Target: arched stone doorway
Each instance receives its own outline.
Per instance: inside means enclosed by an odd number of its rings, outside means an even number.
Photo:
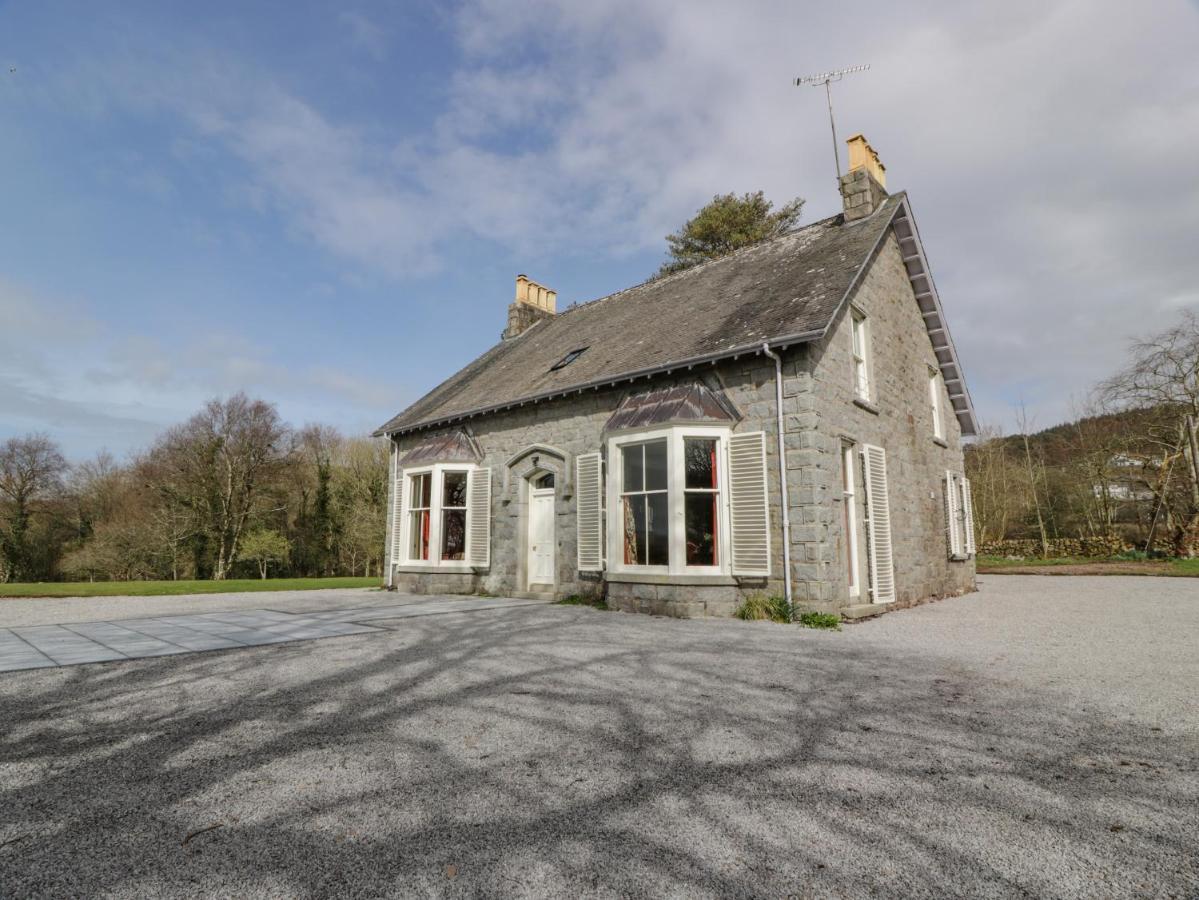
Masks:
[[[541,595],[555,592],[559,580],[558,571],[562,561],[560,549],[562,542],[559,525],[561,505],[569,494],[570,487],[567,455],[562,451],[546,445],[532,445],[509,459],[506,468],[506,491],[510,502],[515,499],[519,513],[516,531],[518,536],[517,559],[518,585],[521,590]]]

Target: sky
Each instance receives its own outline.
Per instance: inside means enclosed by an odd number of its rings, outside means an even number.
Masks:
[[[367,433],[497,341],[519,272],[559,291],[559,306],[586,301],[644,280],[662,262],[666,236],[716,193],[762,190],[778,204],[803,196],[805,222],[840,210],[823,90],[793,86],[795,76],[870,63],[833,87],[840,137],[864,132],[886,163],[889,189],[907,189],[981,423],[1011,431],[1020,402],[1037,428],[1067,419],[1084,406],[1090,386],[1120,364],[1129,339],[1168,326],[1184,308],[1199,308],[1199,4],[1182,0],[901,4],[623,0],[585,4],[564,0],[371,3],[43,2],[0,2],[0,437],[46,431],[74,459],[135,452],[211,398],[242,390],[275,403],[288,422],[333,424],[349,433]]]

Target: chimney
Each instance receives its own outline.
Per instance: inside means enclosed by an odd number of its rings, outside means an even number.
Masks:
[[[516,337],[541,320],[553,317],[556,313],[556,292],[530,280],[526,275],[521,274],[516,277],[516,290],[514,302],[509,306],[507,326],[503,334],[504,340]]]
[[[888,195],[885,188],[885,168],[879,159],[877,152],[871,147],[862,134],[857,134],[847,140],[849,155],[849,172],[840,178],[840,190],[843,198],[845,222],[850,222],[869,216],[884,202]]]

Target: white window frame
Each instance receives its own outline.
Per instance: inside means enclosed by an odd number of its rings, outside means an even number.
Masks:
[[[933,436],[935,440],[945,441],[945,431],[942,400],[943,384],[941,371],[930,366],[928,370],[929,395],[933,424]]]
[[[859,464],[856,444],[845,440],[842,445],[843,486],[842,497],[846,527],[846,539],[847,545],[846,568],[847,576],[851,576],[852,581],[848,586],[848,595],[853,599],[861,596],[861,571],[858,540],[856,471]]]
[[[691,576],[709,576],[728,575],[731,570],[731,537],[729,523],[729,484],[727,458],[730,429],[722,426],[672,426],[630,431],[609,437],[607,445],[608,475],[605,491],[607,524],[606,544],[609,571],[615,575],[624,574],[666,575],[681,579]],[[668,565],[638,565],[625,563],[622,542],[624,533],[622,521],[623,470],[622,447],[663,439],[667,440],[667,487],[669,526]],[[686,561],[686,530],[685,507],[686,484],[684,438],[717,439],[717,471],[719,500],[717,504],[717,566],[687,566]]]
[[[397,564],[407,568],[419,568],[433,570],[474,571],[470,563],[472,546],[471,530],[472,518],[469,496],[469,480],[479,467],[474,465],[458,463],[444,463],[398,469],[398,479],[404,494],[404,515],[401,547],[402,555]],[[442,528],[444,509],[442,504],[445,473],[465,473],[468,480],[468,491],[465,507],[450,507],[450,509],[463,509],[465,513],[465,540],[463,560],[442,560]],[[412,517],[412,477],[423,474],[431,474],[430,536],[430,560],[414,559],[410,557],[411,545],[410,541]]]
[[[850,330],[853,387],[855,399],[870,403],[872,396],[871,347],[869,321],[865,313],[851,306],[850,314],[851,324]]]

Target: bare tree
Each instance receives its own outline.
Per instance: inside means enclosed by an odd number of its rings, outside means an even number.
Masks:
[[[260,500],[291,454],[290,431],[271,404],[238,393],[225,400],[211,400],[203,410],[185,423],[169,430],[159,441],[149,456],[157,473],[156,484],[164,496],[197,513],[215,553],[212,574],[214,581],[226,579],[238,558],[242,536],[248,521],[259,509]]]
[[[373,563],[382,561],[384,548],[385,514],[387,495],[388,448],[385,442],[371,439],[345,439],[341,444],[335,469],[334,486],[341,527],[340,554],[353,575],[361,560],[364,575],[369,575]]]
[[[983,545],[993,541],[1001,541],[1009,537],[1009,522],[1021,514],[1020,497],[1012,490],[1019,481],[1008,453],[1008,443],[997,429],[983,428],[975,442],[967,446],[965,454],[966,472],[972,484],[973,511],[978,533],[978,544]]]
[[[1199,316],[1188,309],[1176,324],[1153,336],[1134,341],[1131,346],[1131,359],[1124,368],[1100,384],[1096,394],[1109,408],[1124,410],[1154,410],[1144,438],[1159,447],[1164,458],[1180,455],[1185,461],[1183,487],[1189,497],[1189,507],[1172,529],[1175,552],[1193,553],[1199,538],[1199,438],[1195,435],[1199,416]]]
[[[30,544],[29,533],[33,518],[42,502],[61,492],[68,465],[57,445],[44,434],[33,434],[18,438],[11,438],[0,445],[0,552],[0,580],[16,580],[32,577],[33,549]]]
[[[1049,557],[1049,550],[1048,539],[1038,486],[1039,478],[1038,467],[1034,465],[1029,436],[1027,414],[1022,401],[1017,416],[1017,423],[1019,427],[1023,445],[1029,489],[1037,523],[1040,543],[1043,557]]]

